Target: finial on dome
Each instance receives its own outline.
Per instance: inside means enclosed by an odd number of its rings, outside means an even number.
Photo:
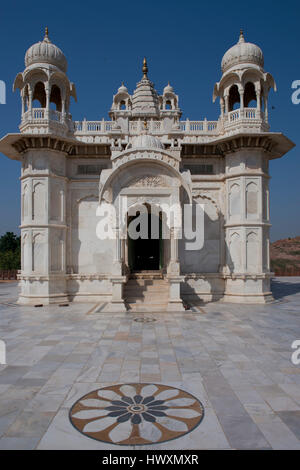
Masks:
[[[242,43],[240,42],[245,42],[244,36],[243,29],[240,29],[240,32],[239,41],[237,42]]]
[[[148,78],[147,73],[148,73],[148,69],[146,57],[144,57],[143,62],[143,66],[142,70],[143,74],[143,78]]]
[[[44,41],[49,42],[50,42],[50,40],[48,34],[49,34],[48,32],[48,28],[46,25],[45,30],[45,32]]]

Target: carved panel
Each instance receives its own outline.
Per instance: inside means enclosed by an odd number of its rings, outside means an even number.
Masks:
[[[232,216],[240,215],[241,209],[241,195],[240,186],[238,183],[234,183],[230,188],[229,197],[229,215]]]
[[[147,175],[143,176],[139,176],[135,178],[131,181],[127,187],[159,187],[166,186],[166,183],[165,179],[158,175]]]

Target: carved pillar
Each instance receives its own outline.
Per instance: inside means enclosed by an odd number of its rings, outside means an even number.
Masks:
[[[25,109],[25,102],[26,98],[24,90],[24,88],[21,93],[22,110],[22,120],[24,119]]]
[[[169,300],[167,310],[170,311],[184,311],[184,309],[180,295],[180,285],[184,280],[184,276],[180,276],[180,266],[178,256],[178,239],[180,231],[180,228],[171,227],[170,232],[170,262],[168,267],[168,271],[167,278],[169,282]]]
[[[240,99],[240,114],[242,118],[244,114],[244,91],[242,88],[240,91],[239,89]]]
[[[264,96],[264,107],[265,121],[268,122],[268,97],[266,96]]]
[[[229,95],[226,94],[224,97],[225,103],[225,114],[228,114],[229,108]]]
[[[261,89],[259,85],[257,86],[256,87],[256,91],[257,107],[257,118],[261,118]]]
[[[222,97],[220,97],[220,103],[221,117],[223,120],[225,108],[224,98]]]
[[[45,87],[46,99],[46,105],[45,114],[45,118],[48,119],[50,118],[50,88],[48,82]]]
[[[29,86],[28,97],[28,105],[29,115],[32,120],[32,101],[33,93],[31,88]]]
[[[114,229],[115,237],[115,258],[113,263],[111,280],[112,288],[112,296],[111,301],[107,308],[107,311],[116,312],[122,312],[127,310],[124,303],[123,294],[123,286],[127,279],[126,276],[122,276],[122,247],[121,245],[122,241],[120,237],[120,230],[118,227]]]
[[[65,99],[62,99],[62,103],[61,118],[61,122],[64,123],[65,123],[66,114],[65,107]]]

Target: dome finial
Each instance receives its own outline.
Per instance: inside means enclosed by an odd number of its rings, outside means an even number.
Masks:
[[[148,69],[146,57],[144,57],[143,62],[143,66],[142,70],[143,74],[143,78],[148,78],[147,73],[148,73]]]
[[[242,43],[240,42],[245,42],[244,36],[243,29],[240,29],[240,32],[239,41],[237,42]]]
[[[45,30],[45,35],[43,40],[47,42],[50,42],[48,34],[48,28],[46,25]]]

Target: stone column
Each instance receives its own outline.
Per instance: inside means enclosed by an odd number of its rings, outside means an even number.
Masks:
[[[50,118],[50,91],[49,84],[47,83],[45,88],[46,98],[46,102],[45,117],[48,121]]]
[[[244,116],[244,91],[242,88],[240,91],[239,89],[240,99],[240,117],[243,118]]]
[[[221,116],[222,120],[224,116],[224,110],[225,106],[224,99],[223,97],[220,97],[220,102]]]
[[[65,163],[65,153],[45,148],[41,149],[30,149],[24,156],[31,164],[22,175],[22,189],[26,203],[26,214],[22,209],[22,239],[31,240],[30,245],[22,247],[23,265],[21,275],[21,290],[19,302],[27,304],[48,304],[68,301],[65,257],[66,249],[66,233],[67,229],[65,212],[62,208],[62,200],[66,198],[67,186],[67,178],[61,174],[56,174],[56,168],[60,165],[60,173],[64,173]],[[44,170],[42,176],[39,169],[39,161],[42,156]]]
[[[225,103],[225,114],[228,114],[229,110],[229,95],[226,94],[224,97]]]
[[[26,97],[24,92],[24,88],[23,91],[21,92],[22,112],[22,120],[23,122],[25,111],[25,103]]]
[[[31,88],[29,86],[28,97],[28,107],[30,119],[32,119],[32,101],[33,93]]]
[[[65,101],[66,100],[62,99],[62,103],[61,118],[61,122],[64,123],[65,123],[66,117],[65,105]]]
[[[110,304],[107,306],[106,311],[113,312],[123,312],[127,311],[126,307],[124,303],[123,294],[123,288],[124,284],[127,280],[127,277],[123,275],[122,270],[122,256],[121,258],[122,249],[121,245],[122,241],[120,237],[120,230],[118,227],[114,229],[115,237],[115,257],[112,268],[111,285],[112,283],[112,295]]]
[[[268,97],[266,96],[264,96],[264,107],[265,121],[268,122]]]
[[[169,300],[167,310],[170,311],[184,311],[182,300],[180,296],[180,285],[184,280],[184,276],[180,276],[180,265],[178,257],[178,239],[180,231],[180,228],[171,227],[170,232],[170,260],[167,272],[167,279],[169,282]]]
[[[226,287],[224,300],[231,302],[254,303],[264,303],[271,299],[270,286],[270,274],[267,268],[268,248],[267,243],[269,228],[268,220],[264,220],[262,212],[262,205],[264,194],[264,184],[265,176],[262,170],[262,163],[264,158],[268,158],[262,148],[240,148],[226,156],[226,166],[227,210],[225,223],[227,252],[227,267],[224,274],[226,279]]]

